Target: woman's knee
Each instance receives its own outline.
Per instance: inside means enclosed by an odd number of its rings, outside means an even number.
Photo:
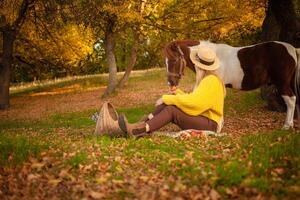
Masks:
[[[172,116],[173,120],[176,118],[177,118],[178,115],[180,115],[180,111],[181,112],[178,107],[177,107],[173,105],[169,105],[164,108],[169,115]]]
[[[174,113],[178,108],[176,106],[172,105],[168,105],[164,108],[167,112],[172,113]]]

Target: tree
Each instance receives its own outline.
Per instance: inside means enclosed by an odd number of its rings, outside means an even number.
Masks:
[[[266,16],[264,20],[263,25],[262,40],[266,41],[275,40],[283,41],[289,43],[293,45],[297,48],[300,48],[300,0],[269,0],[267,5]],[[269,110],[284,111],[286,108],[284,102],[273,85],[270,85],[262,87],[261,92],[262,97],[267,100]]]
[[[73,9],[73,13],[78,23],[83,23],[87,26],[92,27],[96,35],[104,41],[104,46],[107,65],[109,72],[108,84],[103,96],[104,98],[114,92],[118,85],[121,86],[125,84],[136,61],[139,35],[140,29],[140,25],[143,20],[142,11],[144,8],[147,1],[145,0],[136,1],[130,0],[101,0],[94,1],[88,0],[78,2],[76,1],[73,3],[77,9]],[[133,31],[132,37],[131,54],[125,74],[118,84],[117,75],[117,61],[115,49],[117,39],[123,34],[127,34],[129,29]]]
[[[133,31],[133,43],[131,49],[130,58],[124,74],[122,78],[120,80],[118,84],[118,87],[122,87],[125,85],[129,78],[130,74],[133,69],[137,59],[137,53],[139,45],[141,35],[140,32],[142,27],[141,23],[136,23],[138,24],[133,25],[132,29]],[[144,17],[141,15],[143,15],[147,1],[148,0],[143,0],[141,1],[140,12],[139,10],[141,17]]]
[[[20,2],[16,1],[1,1],[0,4],[2,8],[1,10],[2,12],[0,15],[1,20],[0,25],[0,30],[2,33],[2,38],[3,43],[2,50],[3,50],[2,57],[0,63],[0,109],[5,109],[9,107],[9,93],[10,79],[12,63],[13,58],[14,44],[17,36],[21,28],[24,23],[27,13],[30,7],[34,2],[34,0],[24,0]],[[8,14],[13,14],[2,10],[9,8],[9,4],[19,8],[17,12],[16,16],[10,15]]]

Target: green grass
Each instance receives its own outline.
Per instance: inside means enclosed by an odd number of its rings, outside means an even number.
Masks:
[[[9,129],[30,128],[36,130],[42,129],[65,128],[84,128],[88,127],[95,126],[95,122],[91,118],[92,114],[98,111],[93,109],[85,111],[81,112],[60,113],[52,115],[44,120],[28,121],[5,120],[0,121],[0,128],[1,126],[0,132]],[[153,109],[153,105],[145,105],[147,106],[128,108],[121,108],[117,109],[117,113],[124,113],[128,118],[129,122],[136,122],[144,115],[151,112]]]
[[[79,85],[81,89],[76,92],[93,87],[98,87],[106,84],[106,77],[105,77],[101,75],[96,75],[98,76],[90,76],[75,78],[63,79],[56,82],[57,81],[49,81],[45,83],[42,82],[34,84],[30,86],[26,87],[17,87],[12,90],[11,93],[12,96],[19,96],[27,94],[31,94],[39,92],[43,92],[61,88],[74,85]]]
[[[244,180],[244,185],[249,186],[253,188],[255,188],[259,190],[259,191],[266,192],[270,192],[270,182],[272,182],[267,179],[268,178],[262,177],[252,177],[254,178],[249,178]]]
[[[42,120],[32,121],[16,121],[12,119],[4,119],[0,121],[0,166],[14,167],[20,165],[30,157],[39,158],[41,151],[50,149],[46,156],[56,161],[51,170],[59,173],[63,168],[70,169],[69,173],[77,179],[84,178],[83,183],[87,186],[93,185],[96,189],[99,185],[99,178],[102,185],[108,185],[113,191],[110,198],[114,199],[137,198],[136,193],[128,189],[133,186],[139,189],[143,184],[139,178],[148,179],[155,183],[162,181],[162,185],[168,185],[170,191],[179,188],[178,183],[182,184],[183,192],[188,188],[197,187],[208,185],[213,187],[226,199],[232,197],[226,193],[227,189],[238,189],[242,194],[245,188],[253,188],[269,197],[273,195],[278,198],[288,198],[293,199],[298,196],[297,189],[300,184],[299,170],[300,162],[300,135],[291,131],[281,131],[277,130],[240,136],[209,137],[207,141],[202,139],[194,138],[187,140],[182,140],[159,136],[155,136],[138,139],[115,138],[94,136],[92,132],[96,124],[90,119],[91,115],[98,110],[93,109],[78,112],[62,113],[57,113]],[[226,108],[225,112],[233,110],[239,115],[250,112],[253,107],[261,106],[263,102],[259,98],[259,91],[240,93],[233,90],[228,90]],[[153,110],[153,105],[144,105],[136,107],[117,108],[118,113],[124,113],[128,118],[129,122],[135,122]],[[131,83],[138,84],[143,83],[147,84],[151,83],[155,84],[157,80],[164,78],[164,73],[150,72],[145,76],[137,76],[130,79]],[[85,89],[101,83],[95,78],[89,78],[72,82],[41,88],[41,91],[78,83]],[[88,166],[92,166],[91,170],[79,171]],[[189,83],[193,81],[186,76],[184,82]],[[248,197],[246,193],[245,196],[238,196],[245,199]],[[31,92],[37,92],[34,88]],[[57,173],[52,177],[58,177]],[[127,89],[132,89],[128,85]]]
[[[10,92],[11,96],[20,96],[28,94],[32,94],[40,92],[45,92],[66,87],[76,85],[80,87],[73,92],[78,92],[86,90],[86,89],[104,86],[107,84],[107,75],[98,74],[96,75],[92,75],[77,77],[68,77],[60,79],[56,81],[52,80],[32,83],[32,84],[28,83],[27,86],[15,86]],[[144,73],[133,73],[129,79],[129,83],[140,82],[144,82],[155,81],[163,79],[166,75],[159,69],[152,71],[151,70]],[[121,78],[122,74],[118,74],[118,78]]]
[[[30,138],[23,136],[7,136],[1,133],[0,138],[0,166],[13,166],[21,164],[23,161],[27,160],[29,156],[37,157],[40,152],[48,147],[48,145],[46,142],[42,142],[38,140],[35,138]]]
[[[121,108],[117,109],[117,111],[119,114],[124,113],[128,119],[128,121],[132,123],[133,122],[137,122],[142,116],[147,114],[154,110],[154,106],[152,105],[146,105],[141,107],[125,108]]]
[[[265,103],[260,97],[260,90],[249,91],[245,92],[245,91],[241,93],[241,92],[235,89],[233,89],[227,88],[227,94],[225,100],[225,105],[224,107],[225,113],[229,113],[231,108],[232,109],[240,114],[245,114],[243,113],[251,112],[255,107],[264,105]]]
[[[216,171],[218,175],[219,178],[218,178],[216,183],[217,185],[232,186],[240,184],[245,177],[247,176],[248,172],[245,168],[244,163],[236,161],[237,160],[233,160],[231,161],[222,163],[218,165]]]
[[[86,152],[78,152],[80,153],[75,153],[77,154],[73,156],[65,162],[67,163],[67,164],[74,168],[78,168],[79,166],[84,164],[88,161],[88,157]]]
[[[254,174],[258,176],[262,176],[266,174],[270,174],[272,168],[278,168],[289,169],[282,174],[282,178],[288,179],[292,177],[290,176],[300,170],[300,160],[299,162],[300,154],[300,134],[291,134],[285,131],[275,131],[271,134],[261,134],[247,137],[243,137],[243,148],[247,149],[250,153],[249,152],[248,158],[252,164],[252,170]]]
[[[210,142],[206,143],[198,139],[183,141],[179,141],[175,139],[164,137],[143,138],[139,140],[129,139],[111,139],[107,137],[98,137],[96,141],[99,145],[102,156],[101,162],[107,162],[111,163],[110,172],[122,177],[124,176],[124,172],[118,168],[123,167],[122,161],[115,161],[114,158],[119,157],[125,160],[137,160],[131,170],[135,170],[142,166],[150,166],[142,170],[147,174],[149,169],[158,171],[162,173],[166,176],[180,176],[183,183],[190,186],[197,185],[201,183],[209,182],[221,191],[224,188],[236,187],[237,186],[255,188],[262,192],[269,192],[276,190],[279,196],[287,193],[286,187],[299,184],[298,173],[300,164],[299,161],[300,156],[299,151],[299,135],[291,132],[283,131],[275,131],[273,132],[242,136],[240,139],[234,139],[230,137],[216,138],[210,138]],[[230,149],[230,153],[214,159],[213,156],[222,153],[223,149]],[[283,169],[283,173],[277,176],[273,173],[279,168]],[[93,139],[89,142],[95,142]]]

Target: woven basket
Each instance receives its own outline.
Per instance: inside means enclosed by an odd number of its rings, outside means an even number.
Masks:
[[[111,137],[125,137],[125,133],[119,128],[118,121],[118,114],[112,104],[108,102],[105,102],[102,107],[100,111],[96,126],[96,128],[94,134],[97,135],[107,135]]]

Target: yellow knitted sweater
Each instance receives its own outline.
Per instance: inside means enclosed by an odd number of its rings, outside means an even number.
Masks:
[[[197,88],[191,93],[185,93],[181,91],[177,91],[175,95],[163,95],[162,98],[163,102],[167,105],[175,105],[180,109],[187,114],[194,116],[202,115],[218,123],[219,123],[223,115],[224,97],[224,88],[222,83],[220,79],[214,75],[209,75],[204,77]]]

